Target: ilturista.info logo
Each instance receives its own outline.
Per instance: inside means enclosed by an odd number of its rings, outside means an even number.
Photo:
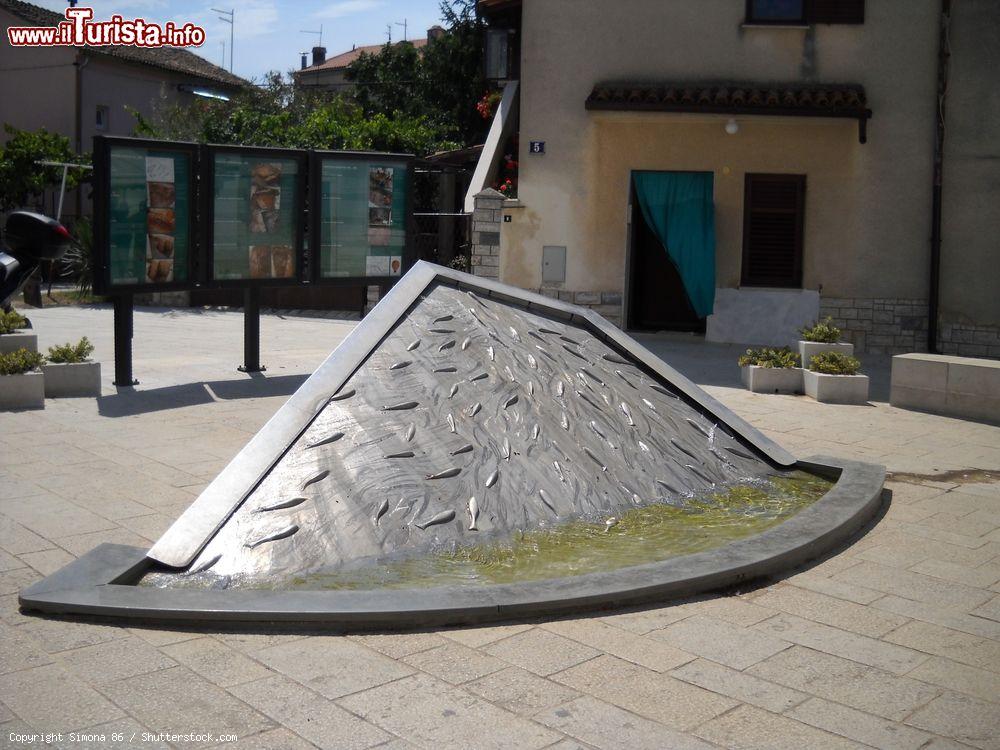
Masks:
[[[160,24],[148,22],[141,18],[127,19],[115,14],[107,21],[93,22],[94,10],[87,7],[69,7],[63,12],[67,20],[51,27],[31,26],[12,26],[7,29],[8,42],[13,46],[39,47],[54,46],[96,46],[119,45],[142,47],[195,47],[203,45],[207,35],[202,27],[189,23],[179,26],[171,22]]]

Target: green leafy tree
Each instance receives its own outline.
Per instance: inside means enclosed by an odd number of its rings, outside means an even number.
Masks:
[[[364,53],[348,67],[346,78],[354,83],[353,96],[368,116],[380,114],[391,117],[410,116],[425,118],[464,145],[481,142],[486,126],[474,107],[486,88],[482,64],[482,48],[485,25],[477,16],[475,0],[444,0],[439,7],[448,31],[437,38],[431,40],[419,51],[407,43],[385,44],[377,54]]]
[[[43,128],[36,131],[22,130],[5,123],[4,130],[8,137],[6,144],[0,148],[0,211],[6,211],[39,203],[42,195],[47,188],[60,185],[63,170],[58,167],[44,166],[37,164],[40,160],[73,163],[90,164],[89,155],[77,156],[71,148],[69,139],[61,135],[49,132]],[[84,175],[82,170],[70,169],[67,175],[67,190],[76,186]]]
[[[424,88],[422,80],[421,57],[414,45],[407,42],[384,45],[378,54],[364,53],[347,68],[346,79],[354,83],[353,97],[367,114],[388,114],[419,115],[427,113],[427,108],[421,98]]]
[[[482,143],[488,125],[476,110],[475,106],[488,87],[484,77],[483,56],[485,25],[476,12],[476,0],[445,0],[440,7],[447,33],[428,43],[423,56],[423,95],[428,107],[455,128],[456,139],[465,145]]]
[[[392,116],[376,113],[369,116],[358,103],[332,93],[298,90],[276,72],[270,74],[260,86],[250,88],[227,101],[207,100],[185,105],[160,104],[148,120],[135,111],[137,134],[150,138],[184,140],[210,143],[299,148],[393,151],[422,154],[454,146],[443,128],[425,116],[397,113]]]

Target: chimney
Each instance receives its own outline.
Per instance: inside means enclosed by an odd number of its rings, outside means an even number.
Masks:
[[[301,69],[305,69],[307,66],[307,57],[308,53],[302,51],[301,56]]]
[[[436,25],[431,27],[427,30],[427,40],[430,41],[437,39],[445,34],[445,30],[440,25]]]
[[[326,59],[326,47],[312,47],[312,65],[315,66],[324,63]]]

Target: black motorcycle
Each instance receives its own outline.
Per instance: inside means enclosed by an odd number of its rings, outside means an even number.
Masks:
[[[43,262],[59,260],[75,242],[65,227],[55,219],[29,211],[13,211],[7,218],[4,234],[4,247],[0,245],[0,308],[9,312],[14,297]]]

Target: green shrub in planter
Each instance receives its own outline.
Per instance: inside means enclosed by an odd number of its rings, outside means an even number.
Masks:
[[[20,375],[39,368],[43,362],[43,356],[36,352],[32,352],[26,349],[22,348],[15,351],[0,354],[0,376],[13,375]]]
[[[787,347],[777,348],[770,348],[766,347],[759,349],[749,349],[739,357],[738,364],[741,367],[754,366],[781,369],[793,368],[798,367],[798,356]]]
[[[89,341],[87,337],[83,337],[78,343],[74,345],[69,343],[50,347],[48,351],[47,361],[56,364],[68,364],[81,363],[87,361],[94,350],[94,346]]]
[[[27,324],[27,320],[15,311],[5,312],[0,309],[0,334],[9,334],[19,329],[25,328]]]
[[[840,341],[842,330],[835,326],[831,317],[828,317],[821,321],[815,322],[811,325],[800,329],[800,333],[804,341],[827,343],[836,343]]]
[[[818,373],[834,375],[856,375],[860,369],[861,363],[857,358],[837,352],[824,352],[811,357],[809,369]]]

